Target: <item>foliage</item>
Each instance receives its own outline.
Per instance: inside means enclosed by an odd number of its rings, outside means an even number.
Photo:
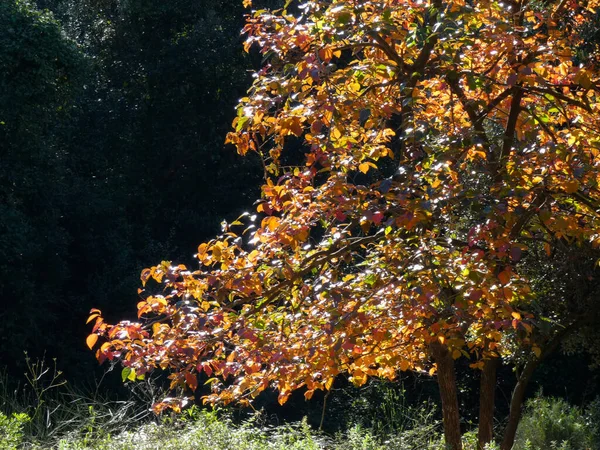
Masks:
[[[13,413],[11,417],[7,417],[4,413],[0,412],[0,447],[6,450],[16,450],[22,442],[24,425],[29,421],[29,417],[23,413]]]
[[[538,396],[528,401],[524,416],[520,424],[514,449],[523,450],[537,450],[553,448],[577,450],[575,449],[590,449],[597,448],[600,444],[600,431],[596,417],[592,416],[597,413],[598,405],[593,403],[586,412],[580,408],[568,404],[565,400],[554,398],[547,398]]]
[[[248,94],[242,99],[228,139],[242,155],[252,151],[262,156],[266,177],[257,211],[260,221],[238,232],[245,218],[225,225],[223,235],[198,247],[199,271],[166,262],[141,272],[144,286],[150,279],[162,284],[158,293],[142,291],[137,314],[146,321],[110,325],[93,309],[89,320],[96,322],[87,343],[92,348],[100,335],[105,338],[96,354],[100,360],[120,358],[138,376],[155,368],[172,369],[172,387],[198,388],[197,372],[207,374],[213,391],[207,402],[250,401],[269,386],[278,389],[283,404],[294,389],[304,388],[309,399],[315,390],[329,390],[335,377],[345,371],[358,386],[372,376],[394,379],[399,369],[434,372],[445,354],[469,358],[473,367],[482,367],[487,359],[514,352],[514,345],[536,358],[543,352],[531,336],[534,318],[523,309],[536,294],[521,263],[529,248],[541,242],[548,258],[556,245],[598,245],[598,134],[600,104],[597,64],[574,65],[573,53],[581,42],[580,29],[592,19],[597,2],[502,4],[498,2],[391,2],[307,1],[298,12],[258,10],[248,18],[246,49],[258,46],[266,61]],[[170,398],[156,407],[180,409],[182,403]],[[306,144],[300,151],[293,144],[300,139]]]

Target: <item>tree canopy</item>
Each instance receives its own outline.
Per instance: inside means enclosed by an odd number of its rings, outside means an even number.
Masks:
[[[344,372],[358,386],[372,376],[394,379],[400,371],[438,372],[447,442],[454,449],[461,448],[453,360],[466,357],[476,369],[520,349],[540,359],[544,344],[533,338],[537,322],[528,305],[538,297],[526,259],[535,253],[537,262],[552,258],[555,247],[596,248],[600,242],[600,158],[600,97],[598,49],[584,39],[598,13],[598,1],[509,1],[315,0],[277,10],[256,10],[247,17],[245,50],[258,46],[265,59],[246,97],[241,99],[228,141],[242,154],[258,153],[263,161],[265,182],[255,211],[223,225],[223,235],[198,246],[199,269],[165,262],[141,272],[142,282],[156,281],[161,287],[139,291],[138,322],[106,323],[98,310],[92,310],[93,332],[88,338],[90,348],[102,337],[98,360],[121,358],[128,378],[135,379],[155,368],[171,369],[172,387],[186,386],[196,391],[199,372],[208,375],[213,390],[206,402],[248,402],[270,386],[278,390],[281,404],[297,389],[304,388],[307,400],[317,390],[329,390],[336,376]],[[156,409],[182,407],[181,399],[165,399]]]

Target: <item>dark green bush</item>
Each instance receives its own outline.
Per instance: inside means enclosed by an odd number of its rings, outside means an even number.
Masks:
[[[572,450],[584,450],[600,448],[600,432],[598,419],[600,415],[600,406],[598,401],[594,402],[585,410],[576,406],[571,405],[563,399],[537,396],[529,401],[519,427],[514,449],[519,450],[544,450],[549,449]]]

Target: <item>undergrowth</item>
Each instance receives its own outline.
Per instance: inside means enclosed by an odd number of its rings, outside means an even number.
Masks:
[[[382,388],[376,409],[334,435],[318,432],[306,420],[286,425],[272,425],[264,414],[257,413],[242,421],[234,421],[226,411],[207,411],[193,406],[178,416],[165,415],[158,419],[147,408],[161,394],[150,381],[135,385],[131,399],[124,401],[109,401],[97,395],[85,395],[70,388],[53,365],[27,360],[28,372],[25,386],[9,387],[8,376],[0,374],[0,450],[7,450],[233,450],[445,450],[441,423],[434,404],[409,405],[404,401],[403,393]],[[570,405],[563,400],[538,396],[528,402],[515,445],[515,450],[590,450],[600,448],[600,399],[583,409]],[[477,450],[477,430],[472,430],[463,435],[464,450]],[[493,443],[487,450],[498,450]]]
[[[26,357],[27,370],[24,383],[14,385],[5,372],[0,372],[0,450],[19,448],[59,448],[58,444],[66,435],[82,443],[90,442],[134,428],[151,419],[152,415],[148,408],[158,395],[155,387],[151,382],[138,384],[132,389],[129,400],[116,401],[110,400],[101,395],[98,389],[86,393],[72,388],[64,379],[61,372],[57,370],[54,360],[50,365],[43,360],[33,361]]]

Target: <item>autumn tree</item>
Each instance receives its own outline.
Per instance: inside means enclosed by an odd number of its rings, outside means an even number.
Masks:
[[[161,283],[150,294],[141,288],[137,322],[106,323],[97,309],[89,317],[95,324],[87,343],[92,348],[100,335],[99,361],[121,359],[131,380],[155,368],[170,369],[171,386],[197,387],[197,373],[209,375],[212,391],[205,402],[249,402],[268,387],[277,389],[282,404],[295,389],[303,388],[308,400],[316,390],[329,390],[336,376],[344,373],[358,386],[371,377],[394,379],[401,370],[437,374],[441,397],[446,444],[453,450],[461,449],[461,429],[454,365],[456,358],[468,358],[473,369],[481,369],[479,446],[493,440],[495,371],[500,359],[523,355],[527,361],[540,361],[560,339],[560,332],[538,333],[531,304],[545,300],[537,291],[531,265],[553,258],[555,248],[597,248],[599,241],[600,94],[597,47],[591,49],[582,35],[598,9],[598,1],[511,1],[313,0],[281,10],[257,10],[247,17],[245,49],[259,48],[265,61],[246,97],[241,99],[228,141],[242,154],[254,152],[263,158],[265,182],[255,212],[223,226],[223,235],[198,247],[199,269],[164,262],[142,272],[142,282]],[[528,378],[517,384],[502,448],[511,449]],[[182,399],[167,399],[155,407],[181,409]]]

